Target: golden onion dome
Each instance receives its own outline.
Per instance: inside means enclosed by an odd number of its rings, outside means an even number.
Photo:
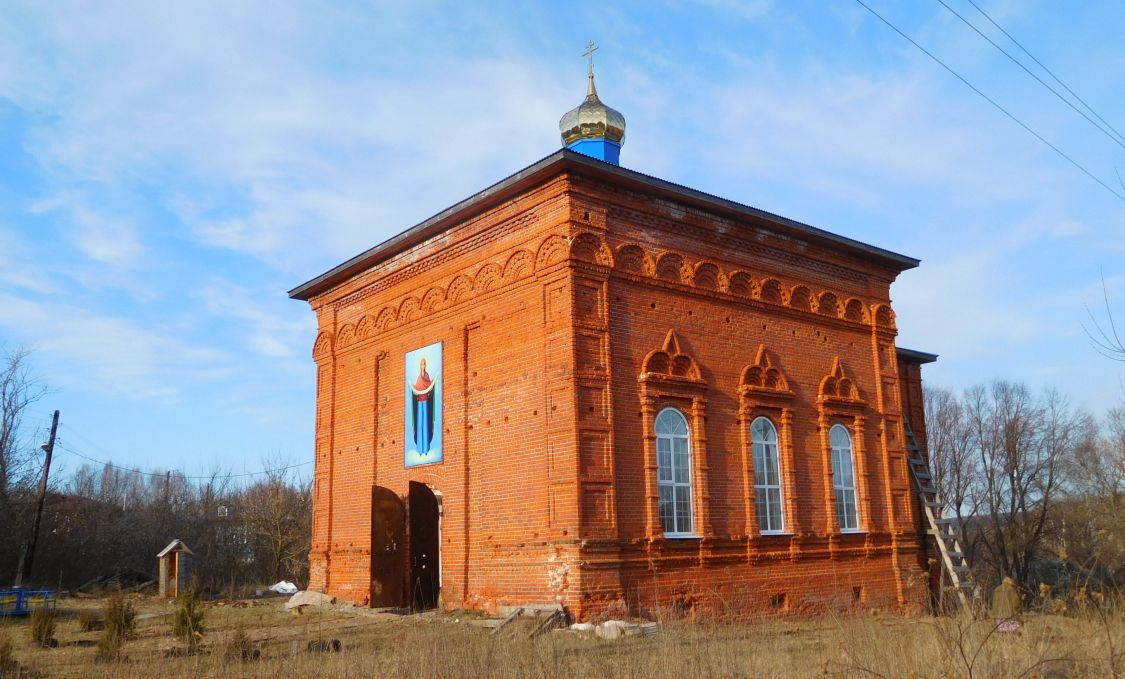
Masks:
[[[588,93],[582,104],[568,112],[562,117],[559,124],[563,145],[568,146],[577,141],[584,139],[597,139],[604,138],[620,144],[624,138],[626,122],[623,115],[618,111],[606,105],[599,99],[594,82],[594,75],[591,68],[588,78]]]

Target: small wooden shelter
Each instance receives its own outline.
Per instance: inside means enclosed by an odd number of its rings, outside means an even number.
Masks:
[[[195,556],[188,546],[179,539],[175,539],[157,555],[159,562],[159,597],[175,598],[187,590],[190,586]]]

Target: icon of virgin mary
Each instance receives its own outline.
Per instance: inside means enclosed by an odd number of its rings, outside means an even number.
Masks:
[[[429,454],[433,439],[435,419],[435,412],[438,405],[435,401],[434,384],[427,371],[425,358],[421,358],[419,364],[419,371],[416,379],[410,384],[411,392],[411,406],[412,422],[416,449],[419,455]]]

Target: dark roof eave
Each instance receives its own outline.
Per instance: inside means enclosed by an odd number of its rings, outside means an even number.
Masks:
[[[900,358],[905,359],[913,363],[922,364],[935,363],[939,355],[900,347],[896,347],[896,353]]]
[[[289,291],[289,297],[305,301],[385,259],[441,233],[454,218],[468,211],[482,209],[501,199],[516,188],[532,184],[558,164],[564,162],[653,190],[673,193],[680,199],[704,207],[762,219],[797,233],[804,237],[825,242],[862,255],[875,258],[899,272],[918,266],[919,260],[826,231],[813,226],[589,157],[565,148],[553,153],[512,175],[395,236],[375,246]]]
[[[900,272],[918,266],[920,260],[827,231],[798,221],[675,183],[597,160],[575,152],[567,151],[568,155],[580,163],[596,171],[600,171],[648,188],[673,193],[679,198],[703,207],[761,219],[797,232],[804,237],[840,246],[847,250],[878,259]]]

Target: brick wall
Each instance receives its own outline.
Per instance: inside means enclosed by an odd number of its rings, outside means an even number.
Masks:
[[[922,598],[917,521],[904,459],[901,389],[888,287],[898,272],[884,261],[802,241],[765,224],[718,214],[563,167],[549,179],[465,216],[439,236],[404,250],[310,300],[321,330],[313,351],[318,368],[316,456],[311,585],[347,600],[368,604],[371,593],[372,486],[383,486],[403,496],[411,479],[440,493],[442,606],[487,609],[509,603],[564,603],[577,617],[660,608],[803,610],[856,605],[913,606]],[[696,538],[664,539],[656,511],[652,418],[667,405],[681,409],[692,426]],[[403,465],[404,353],[439,341],[443,343],[444,462],[406,470]],[[787,536],[762,536],[756,525],[747,426],[759,414],[770,417],[779,430]],[[835,526],[826,428],[844,423],[854,436],[861,533],[844,535]]]
[[[921,373],[921,363],[916,360],[899,358],[899,371],[903,411],[908,419],[917,445],[923,458],[929,461],[927,430]],[[921,540],[921,547],[918,552],[918,566],[928,573],[930,595],[935,602],[939,600],[941,593],[942,573],[939,561],[940,557],[933,538],[927,537]],[[920,536],[925,535],[928,529],[919,496],[915,494],[914,499],[915,527]]]

